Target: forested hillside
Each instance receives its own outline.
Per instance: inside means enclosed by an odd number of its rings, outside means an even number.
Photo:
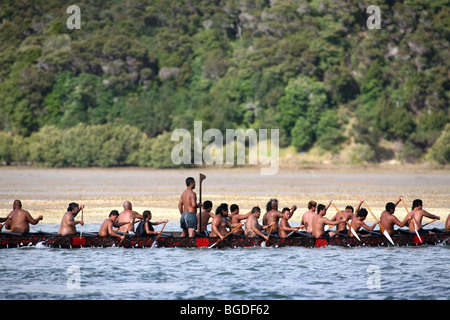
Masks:
[[[194,120],[203,120],[203,128],[280,128],[280,147],[293,146],[299,152],[314,149],[336,154],[348,149],[351,162],[376,162],[394,159],[409,162],[428,160],[444,164],[450,162],[449,102],[450,98],[450,1],[349,1],[316,0],[308,1],[280,0],[265,1],[249,0],[206,1],[174,0],[80,0],[75,3],[58,0],[1,0],[0,5],[0,161],[4,163],[30,163],[47,166],[101,166],[132,165],[170,167],[171,133],[176,128],[193,129]],[[81,29],[68,30],[66,9],[73,3],[81,8]],[[381,29],[368,29],[366,8],[374,4],[381,8]]]

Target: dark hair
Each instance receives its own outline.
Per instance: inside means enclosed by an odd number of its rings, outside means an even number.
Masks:
[[[367,217],[368,213],[368,211],[364,208],[360,208],[362,209],[359,209],[357,213],[357,217]]]
[[[67,211],[73,211],[74,208],[79,207],[79,205],[77,203],[73,202],[71,203],[70,203],[67,209]]]
[[[236,204],[232,204],[230,207],[230,211],[233,212],[236,210],[239,210],[239,206]]]
[[[352,213],[354,212],[354,208],[351,206],[349,205],[345,207],[345,210],[350,209]]]
[[[272,210],[272,203],[274,200],[277,204],[278,206],[278,200],[276,198],[272,198],[274,199],[270,199],[267,203],[266,205],[266,209],[267,213],[268,211]]]
[[[286,207],[282,209],[282,213],[286,212],[286,211],[290,212],[290,209],[287,207]]]
[[[387,210],[385,211],[389,211],[388,212],[392,210],[395,210],[395,206],[396,207],[394,203],[390,202],[389,201],[386,205],[385,209]]]
[[[148,216],[151,215],[151,211],[150,210],[146,210],[143,212],[143,216],[144,220],[147,219]]]
[[[415,199],[412,204],[412,209],[413,211],[415,207],[418,207],[423,205],[423,204],[422,200],[418,199]]]
[[[224,210],[228,210],[228,205],[225,203],[220,204],[216,209],[215,215],[216,213],[216,215],[221,214],[222,214],[223,209]]]
[[[256,206],[252,208],[252,213],[259,212],[261,211],[259,207]]]
[[[192,177],[188,177],[186,180],[186,185],[188,188],[191,184],[191,183],[195,182],[195,179]]]
[[[112,210],[109,215],[109,217],[114,216],[118,216],[119,214],[120,213],[116,210]]]
[[[207,209],[212,208],[212,204],[213,205],[211,201],[207,200],[203,202],[203,209]]]
[[[317,207],[317,213],[318,213],[325,208],[325,205],[321,204],[318,204]]]

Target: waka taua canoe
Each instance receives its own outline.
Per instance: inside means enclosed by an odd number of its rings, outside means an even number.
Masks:
[[[328,239],[317,239],[304,232],[298,232],[293,236],[285,239],[271,238],[267,242],[261,238],[245,238],[230,236],[219,242],[213,247],[217,248],[256,247],[263,246],[274,247],[297,246],[301,247],[344,246],[348,247],[359,246],[375,247],[380,246],[393,246],[384,236],[375,232],[371,232],[361,237],[361,241],[355,238],[344,236]],[[56,248],[106,247],[118,247],[121,239],[108,236],[99,236],[94,233],[85,233],[81,236],[77,235],[63,236],[56,234],[40,232],[36,233],[20,234],[5,232],[0,234],[0,248],[13,248],[31,246],[40,246]],[[421,235],[419,240],[417,235],[408,231],[399,230],[392,238],[396,246],[418,246],[423,245],[450,244],[450,233],[434,227],[431,234]],[[179,247],[190,248],[209,247],[218,241],[218,238],[195,237],[180,237],[180,232],[169,232],[156,240],[156,247]],[[127,248],[141,248],[152,247],[156,237],[152,236],[144,237],[127,236],[120,246]]]

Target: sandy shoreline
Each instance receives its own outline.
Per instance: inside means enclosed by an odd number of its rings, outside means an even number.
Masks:
[[[281,169],[277,175],[269,176],[261,176],[258,168],[215,168],[159,170],[144,168],[81,168],[51,169],[20,167],[0,167],[0,217],[6,216],[10,212],[14,198],[22,200],[24,209],[29,211],[33,217],[42,214],[45,219],[39,223],[59,223],[68,203],[74,201],[86,206],[84,213],[86,223],[99,223],[105,219],[111,210],[115,209],[120,211],[122,203],[126,200],[133,202],[133,209],[141,213],[148,209],[152,211],[154,220],[168,218],[173,222],[178,221],[179,215],[177,207],[179,196],[185,188],[184,179],[189,176],[197,177],[200,171],[208,177],[203,184],[203,200],[211,200],[215,207],[223,202],[238,204],[244,213],[256,204],[263,209],[270,198],[278,198],[281,207],[297,204],[298,209],[292,220],[294,225],[306,210],[307,202],[312,199],[320,203],[327,204],[330,199],[341,209],[350,204],[355,207],[361,199],[365,199],[377,217],[384,208],[386,202],[395,201],[399,195],[403,195],[410,210],[412,199],[419,198],[423,200],[425,209],[445,219],[450,212],[450,169],[415,166],[388,167],[382,166],[308,166]],[[400,219],[407,213],[400,202],[396,214]],[[335,210],[330,207],[327,217],[334,215]]]

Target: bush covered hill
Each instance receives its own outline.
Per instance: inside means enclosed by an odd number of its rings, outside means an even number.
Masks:
[[[373,1],[293,0],[138,0],[76,0],[81,10],[81,29],[67,29],[66,22],[71,14],[65,11],[72,2],[57,0],[1,0],[0,5],[0,162],[31,163],[48,166],[100,166],[133,165],[160,167],[172,166],[169,153],[175,142],[170,141],[171,133],[176,128],[193,129],[194,120],[203,120],[203,128],[280,128],[280,147],[295,148],[298,152],[318,150],[332,156],[347,153],[346,162],[376,162],[394,159],[409,162],[432,160],[444,164],[450,162],[449,102],[450,98],[450,0]],[[373,3],[381,9],[381,29],[369,29],[366,23],[371,14],[365,11]]]

